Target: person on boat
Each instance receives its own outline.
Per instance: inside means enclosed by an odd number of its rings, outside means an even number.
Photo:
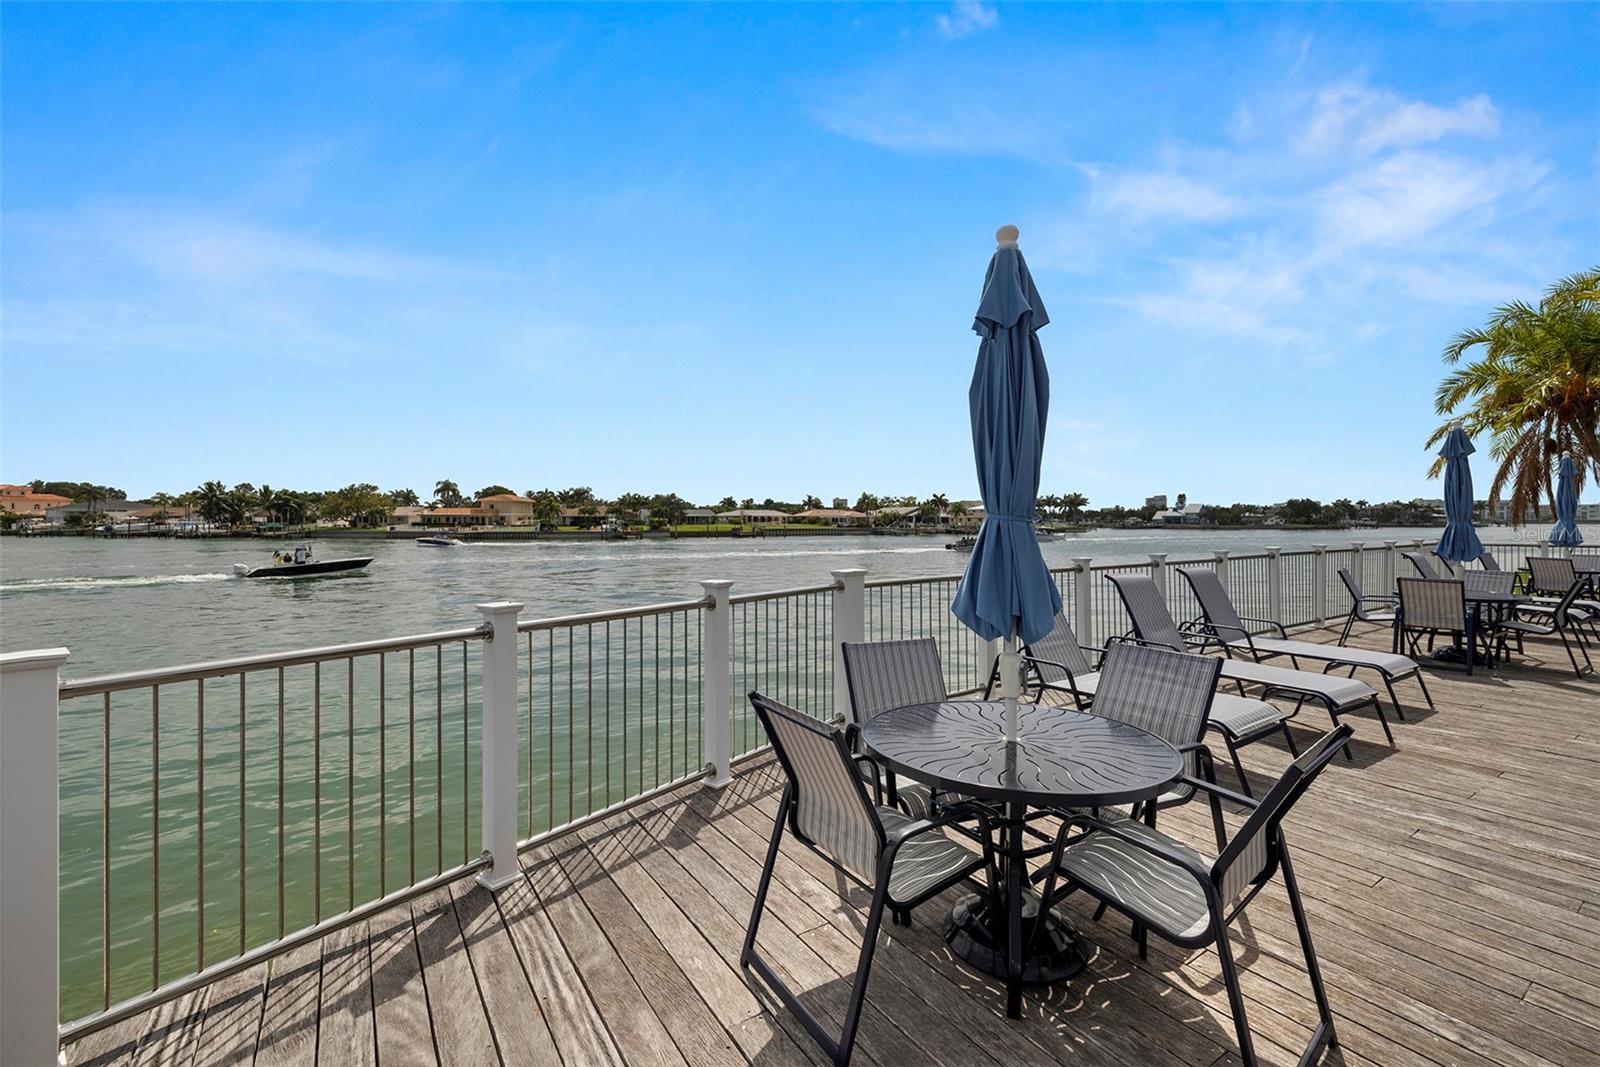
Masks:
[[[298,565],[304,564],[308,561],[308,547],[303,545],[296,548],[294,554],[294,562]]]

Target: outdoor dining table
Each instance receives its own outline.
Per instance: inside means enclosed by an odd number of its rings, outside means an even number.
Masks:
[[[1532,602],[1528,595],[1468,587],[1464,589],[1466,607],[1471,616],[1472,631],[1475,638],[1486,635],[1486,616],[1492,621],[1515,609],[1518,605]],[[1465,655],[1458,646],[1452,645],[1433,653],[1434,659],[1452,662],[1462,661]],[[1404,626],[1403,615],[1397,610],[1393,634],[1393,652],[1403,652],[1402,630]],[[1499,659],[1491,652],[1480,655],[1474,650],[1474,663],[1489,666],[1495,665]]]
[[[1050,984],[1071,977],[1084,967],[1087,954],[1070,922],[1046,908],[1042,917],[1038,894],[1029,890],[1024,843],[1029,809],[1090,808],[1138,802],[1159,796],[1184,770],[1178,751],[1165,741],[1128,724],[1062,707],[1022,704],[1018,710],[1018,741],[1003,739],[1003,701],[948,701],[907,706],[878,714],[865,724],[860,736],[875,760],[892,772],[926,783],[936,791],[972,796],[986,808],[999,838],[988,894],[970,894],[954,906],[946,938],[956,955],[973,967],[1006,981],[1008,1016],[1020,1018],[1022,985]]]

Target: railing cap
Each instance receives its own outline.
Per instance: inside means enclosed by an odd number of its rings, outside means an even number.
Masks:
[[[26,670],[47,669],[58,666],[70,657],[70,649],[63,647],[45,649],[23,650],[0,654],[0,674]]]

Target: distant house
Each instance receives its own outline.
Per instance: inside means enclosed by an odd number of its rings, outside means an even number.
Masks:
[[[717,513],[716,517],[719,522],[739,522],[752,525],[786,524],[790,517],[788,513],[769,509],[749,508],[751,509],[738,509]]]
[[[487,508],[475,507],[443,507],[404,506],[393,509],[393,519],[397,525],[411,527],[468,527],[488,524],[492,514]]]
[[[107,522],[116,523],[134,520],[143,506],[125,499],[101,500],[93,502],[93,507],[88,501],[70,502],[48,508],[45,514],[51,524],[61,524],[67,522],[68,516],[92,513],[104,515]]]
[[[488,520],[491,525],[512,526],[532,526],[538,524],[534,501],[527,497],[509,493],[485,496],[478,500],[478,508],[488,512]]]
[[[868,520],[867,514],[851,509],[827,508],[813,508],[798,512],[788,517],[796,521],[828,524],[836,526],[851,526],[864,525]]]
[[[1157,494],[1146,497],[1144,506],[1159,512],[1166,511],[1169,509],[1167,494]]]
[[[560,511],[560,525],[589,529],[604,526],[615,526],[615,520],[611,518],[606,505],[591,505],[591,512],[579,507],[563,507]]]
[[[1153,519],[1166,525],[1191,525],[1201,523],[1203,519],[1204,504],[1189,503],[1181,508],[1172,508],[1159,511],[1154,515]]]
[[[714,510],[705,508],[690,508],[684,514],[684,523],[689,524],[709,524],[714,523],[717,517]]]
[[[69,505],[73,502],[70,497],[55,494],[35,492],[29,485],[6,485],[0,485],[0,511],[12,513],[23,517],[41,519],[46,518],[50,509]]]
[[[889,506],[876,509],[869,513],[871,521],[875,524],[907,524],[914,525],[920,509],[915,506]]]

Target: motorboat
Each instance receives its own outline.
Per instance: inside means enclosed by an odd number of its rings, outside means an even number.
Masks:
[[[464,541],[449,535],[430,535],[414,538],[417,545],[436,547],[456,547],[464,545]]]
[[[975,536],[963,536],[957,540],[946,544],[945,548],[949,550],[968,552],[973,551],[977,540]]]
[[[358,571],[372,563],[375,557],[357,557],[329,560],[315,560],[310,544],[304,544],[291,551],[275,551],[273,555],[274,563],[269,566],[252,567],[241,563],[233,564],[236,576],[248,578],[289,578],[314,577]]]

